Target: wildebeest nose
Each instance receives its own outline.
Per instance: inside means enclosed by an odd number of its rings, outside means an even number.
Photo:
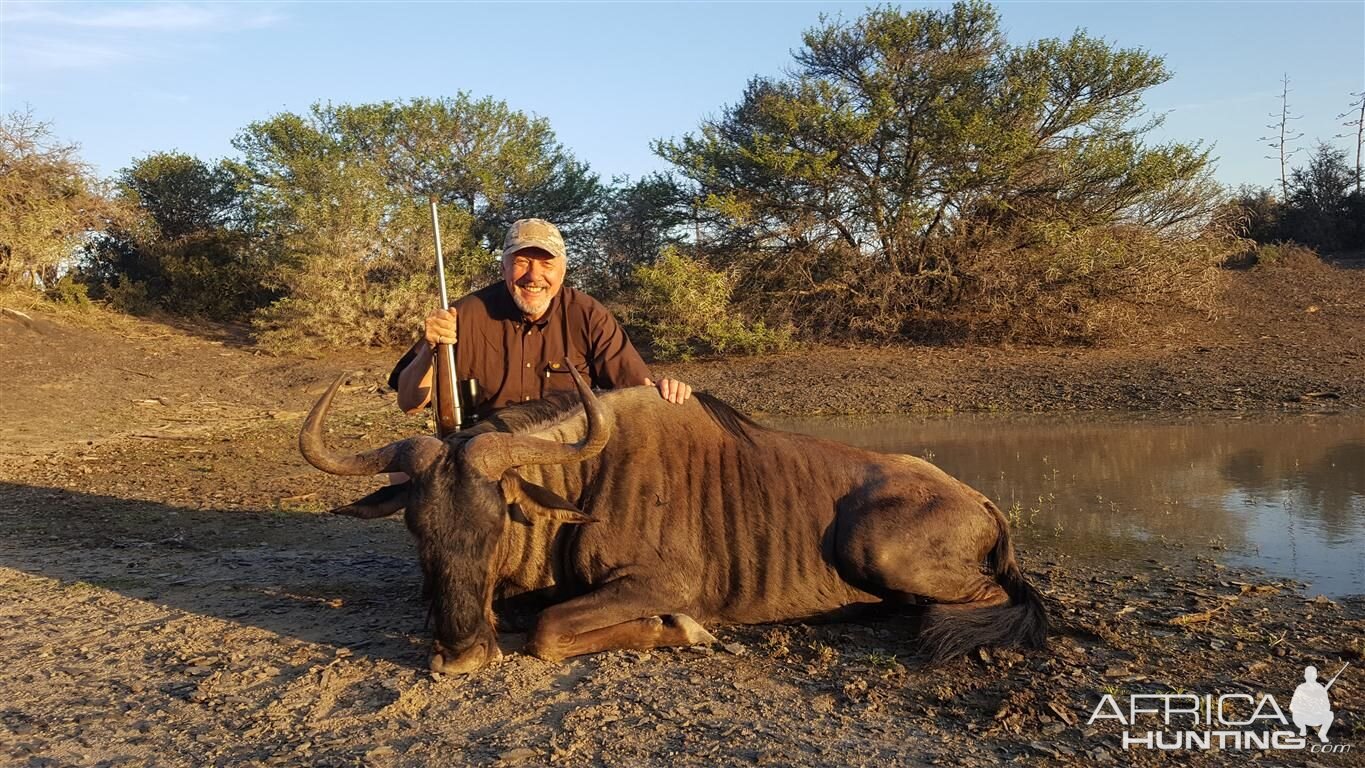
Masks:
[[[433,672],[452,675],[471,672],[498,661],[503,657],[495,639],[491,638],[485,641],[474,643],[458,654],[452,654],[438,645],[434,646],[430,661],[430,667]]]

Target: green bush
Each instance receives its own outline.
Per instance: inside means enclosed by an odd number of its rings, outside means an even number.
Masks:
[[[129,279],[121,279],[115,283],[106,285],[103,290],[104,296],[114,308],[127,313],[137,315],[145,315],[154,312],[157,308],[156,302],[152,299],[145,283]]]
[[[421,321],[440,299],[434,275],[410,275],[388,281],[353,281],[348,274],[316,264],[309,268],[300,270],[291,277],[291,294],[258,312],[254,321],[258,341],[265,348],[276,351],[296,351],[306,347],[364,345],[394,346],[411,342]],[[460,295],[465,287],[462,280],[453,280],[449,286],[452,297]]]
[[[729,276],[683,255],[673,248],[665,248],[654,265],[637,267],[633,275],[636,286],[634,305],[626,312],[627,322],[641,334],[657,360],[686,360],[696,355],[734,355],[757,354],[783,349],[790,345],[791,333],[789,328],[771,328],[760,322],[752,322],[739,315],[731,303],[733,283]]]
[[[1121,243],[1136,226],[1170,242],[1185,240],[1223,200],[1212,174],[1210,150],[1198,143],[1154,142],[1150,134],[1162,120],[1144,118],[1143,95],[1172,77],[1161,58],[1140,49],[1125,49],[1084,33],[1011,45],[998,12],[986,2],[971,0],[919,11],[880,6],[854,18],[826,19],[805,34],[787,76],[753,78],[732,105],[681,138],[656,142],[655,149],[692,188],[692,222],[708,262],[739,277],[736,295],[755,315],[792,322],[808,339],[958,341],[975,324],[1014,334],[1019,311],[1047,326],[1073,327],[1074,307],[1095,304],[1084,288],[1091,282],[1144,292],[1140,283],[1166,280],[1166,265],[1184,263],[1175,252],[1143,276],[1144,252]],[[986,260],[1019,273],[997,275],[980,266]],[[995,302],[1008,312],[982,311],[981,302]],[[1013,280],[1022,293],[1000,293]]]
[[[71,274],[66,274],[46,289],[46,295],[49,300],[73,308],[83,309],[93,306],[86,285],[76,281]]]

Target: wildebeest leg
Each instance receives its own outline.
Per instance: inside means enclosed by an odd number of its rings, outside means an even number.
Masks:
[[[527,645],[528,652],[542,659],[554,660],[606,650],[623,648],[644,649],[668,646],[684,646],[716,641],[714,637],[690,617],[667,608],[678,603],[662,596],[666,590],[650,588],[633,579],[623,578],[611,582],[589,594],[548,608],[542,613]]]
[[[685,646],[716,642],[714,637],[690,617],[684,614],[667,614],[662,616],[650,616],[562,638],[558,646],[551,649],[532,641],[527,650],[542,659],[553,660],[617,649],[647,649],[660,647]]]

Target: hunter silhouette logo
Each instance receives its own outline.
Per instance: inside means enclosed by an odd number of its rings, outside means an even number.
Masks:
[[[1317,669],[1313,666],[1306,666],[1304,672],[1304,682],[1297,687],[1290,702],[1290,708],[1294,723],[1299,729],[1300,736],[1306,736],[1307,727],[1316,727],[1319,739],[1323,743],[1328,743],[1327,733],[1334,719],[1328,692],[1349,662],[1324,686],[1317,682]]]
[[[1335,719],[1329,691],[1350,664],[1346,663],[1326,684],[1319,682],[1317,669],[1311,665],[1304,668],[1303,682],[1295,689],[1286,714],[1273,695],[1240,693],[1205,694],[1181,693],[1129,694],[1123,705],[1114,694],[1105,693],[1093,710],[1087,724],[1114,719],[1122,726],[1121,747],[1126,750],[1138,747],[1167,751],[1194,750],[1303,750],[1315,753],[1344,753],[1351,750],[1351,744],[1332,744],[1328,742],[1328,732]],[[1311,727],[1315,732],[1317,744],[1307,733]]]

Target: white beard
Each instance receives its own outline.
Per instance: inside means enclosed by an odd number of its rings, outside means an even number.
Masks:
[[[512,296],[515,305],[528,317],[537,318],[543,315],[548,309],[554,295],[548,291],[544,291],[541,296],[535,299],[524,298],[520,291],[514,290]]]

